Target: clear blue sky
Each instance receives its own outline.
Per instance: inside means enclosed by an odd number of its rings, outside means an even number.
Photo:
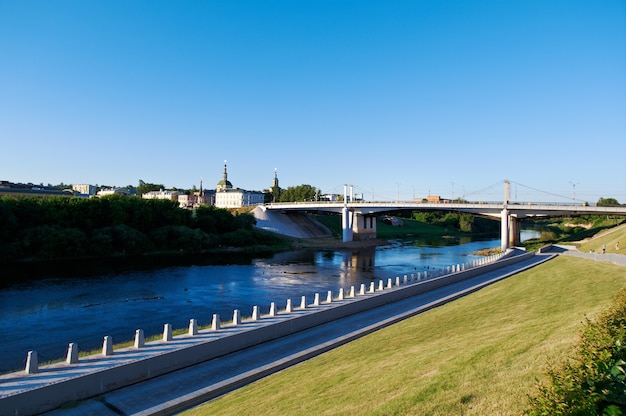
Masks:
[[[343,193],[343,183],[351,184],[368,199],[391,200],[436,195],[477,200],[502,200],[504,179],[512,180],[512,200],[571,202],[575,190],[577,201],[611,197],[626,204],[626,2],[622,0],[568,0],[484,1],[478,0],[346,1],[342,0],[168,1],[0,0],[0,179],[14,182],[81,183],[122,186],[143,181],[188,189],[203,179],[204,188],[215,188],[227,159],[229,179],[235,187],[258,191],[270,186],[276,167],[281,187],[309,184],[327,192]]]

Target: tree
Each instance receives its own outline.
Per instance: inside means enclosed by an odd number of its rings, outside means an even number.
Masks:
[[[607,206],[620,205],[618,201],[614,198],[604,198],[602,197],[598,200],[597,205],[598,206]]]
[[[145,193],[153,191],[159,191],[160,189],[164,189],[164,185],[162,184],[157,184],[147,183],[140,179],[138,187],[136,189],[138,197],[139,196],[143,195]]]
[[[312,201],[317,200],[320,192],[316,188],[312,186],[307,184],[303,184],[295,187],[289,187],[281,191],[280,198],[280,202],[289,202],[308,201]]]
[[[195,216],[194,227],[198,228],[209,234],[222,234],[231,231],[231,227],[234,216],[227,210],[213,206],[206,206],[204,205],[199,207],[195,211]]]

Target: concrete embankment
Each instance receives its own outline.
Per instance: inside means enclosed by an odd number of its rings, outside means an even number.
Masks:
[[[317,298],[310,304],[303,298],[299,307],[278,312],[273,316],[265,315],[216,328],[197,331],[190,329],[189,334],[133,347],[113,351],[113,355],[99,355],[83,358],[73,364],[61,363],[39,368],[33,374],[15,373],[0,377],[0,408],[3,414],[24,415],[40,413],[57,407],[67,402],[97,396],[115,389],[200,363],[226,354],[282,337],[368,310],[440,288],[532,257],[532,253],[514,255],[509,253],[507,258],[481,264],[456,266],[453,272],[439,277],[415,275],[399,277],[368,287],[353,288],[347,293],[341,293],[337,296],[328,295],[325,302]]]
[[[256,207],[252,212],[257,222],[255,227],[268,231],[296,238],[310,238],[331,237],[332,233],[329,229],[305,213],[295,212],[284,213],[266,210],[261,207]]]

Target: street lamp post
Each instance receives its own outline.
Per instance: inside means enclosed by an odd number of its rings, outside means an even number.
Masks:
[[[575,205],[576,203],[576,193],[575,188],[577,184],[580,184],[577,182],[575,183],[570,181],[570,183],[573,187],[573,200]]]

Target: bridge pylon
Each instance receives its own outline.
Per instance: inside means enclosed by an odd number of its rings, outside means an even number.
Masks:
[[[342,209],[342,242],[348,242],[353,241],[353,232],[354,216],[354,212],[348,209],[347,205],[348,199],[348,185],[344,183],[344,205]],[[352,201],[352,197],[353,189],[352,185],[350,185],[350,201]]]
[[[506,251],[509,247],[509,216],[508,211],[505,204],[504,210],[503,208],[500,215],[501,217],[501,250],[502,252]]]
[[[353,241],[353,232],[354,212],[346,207],[342,208],[342,242],[348,242]]]

